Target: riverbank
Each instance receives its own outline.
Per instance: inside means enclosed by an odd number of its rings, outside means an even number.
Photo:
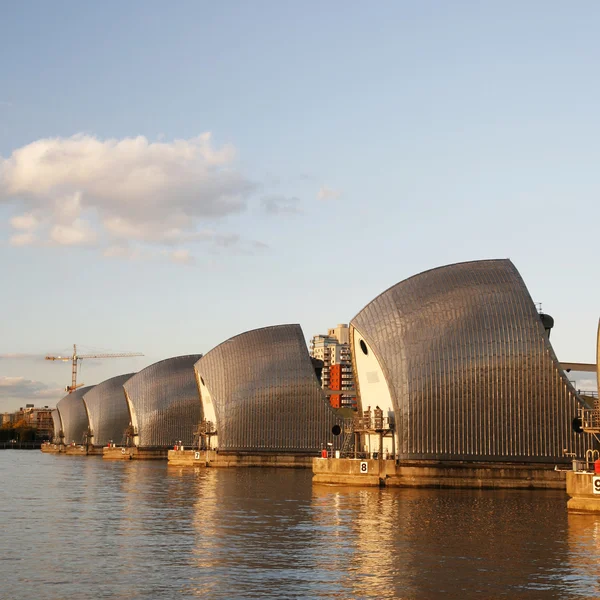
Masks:
[[[0,450],[38,450],[42,447],[43,441],[32,441],[22,442],[14,440],[16,441],[0,442]]]

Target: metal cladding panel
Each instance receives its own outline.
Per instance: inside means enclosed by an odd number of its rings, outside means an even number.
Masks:
[[[141,447],[168,447],[181,440],[184,445],[193,445],[194,433],[201,419],[201,405],[194,373],[193,365],[202,355],[196,354],[171,358],[152,364],[129,379],[123,385],[127,398],[134,410],[138,436],[137,445]]]
[[[62,398],[57,404],[57,408],[60,413],[60,418],[62,423],[64,435],[64,443],[67,444],[75,443],[80,444],[85,442],[85,435],[89,427],[88,416],[83,401],[83,396],[95,386],[88,386],[80,388]]]
[[[53,409],[51,412],[53,422],[54,430],[53,438],[54,442],[59,442],[59,433],[62,429],[62,425],[58,409]]]
[[[111,440],[115,443],[123,443],[125,439],[125,431],[130,423],[130,417],[124,393],[123,384],[136,373],[129,373],[108,379],[97,385],[82,397],[88,414],[89,422],[92,432],[94,445],[105,445]]]
[[[510,260],[487,260],[452,265],[428,271],[397,284],[372,301],[352,321],[351,325],[370,345],[382,368],[392,395],[400,457],[412,459],[486,460],[566,462],[564,450],[581,455],[592,443],[590,436],[572,432],[572,422],[580,402],[559,364],[545,332],[536,308],[518,271]]]
[[[332,426],[344,424],[333,412],[318,382],[306,345],[301,327],[297,325],[280,325],[250,331],[229,339],[209,352],[195,364],[196,373],[210,393],[215,411],[219,450],[230,451],[316,452],[328,442],[339,445],[341,436],[332,436]]]

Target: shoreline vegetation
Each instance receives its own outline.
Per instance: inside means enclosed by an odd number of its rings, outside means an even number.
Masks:
[[[0,449],[6,444],[36,443],[39,445],[43,440],[48,438],[48,431],[38,431],[38,428],[32,426],[23,419],[14,423],[5,423],[0,428]]]

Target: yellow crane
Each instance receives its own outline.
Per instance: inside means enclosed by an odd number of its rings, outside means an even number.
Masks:
[[[73,356],[54,356],[46,355],[45,360],[68,362],[72,362],[72,382],[71,386],[66,386],[65,390],[69,393],[84,385],[83,383],[77,384],[77,367],[78,361],[85,359],[123,358],[144,356],[140,353],[117,353],[95,354],[77,354],[76,344],[73,344]]]

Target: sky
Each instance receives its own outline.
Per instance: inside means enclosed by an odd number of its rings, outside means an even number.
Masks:
[[[44,361],[45,353],[65,353],[76,342],[81,352],[142,352],[143,358],[84,361],[79,380],[89,385],[175,355],[202,353],[241,331],[278,323],[300,323],[307,337],[349,320],[380,292],[411,275],[448,263],[489,258],[510,258],[521,273],[534,300],[556,319],[551,339],[559,360],[595,363],[599,308],[600,80],[600,4],[589,0],[573,4],[555,1],[452,2],[352,1],[159,2],[151,0],[95,3],[24,1],[4,4],[0,28],[0,412],[31,403],[54,406],[70,381],[70,364]],[[596,386],[595,377],[570,373],[581,390]]]

